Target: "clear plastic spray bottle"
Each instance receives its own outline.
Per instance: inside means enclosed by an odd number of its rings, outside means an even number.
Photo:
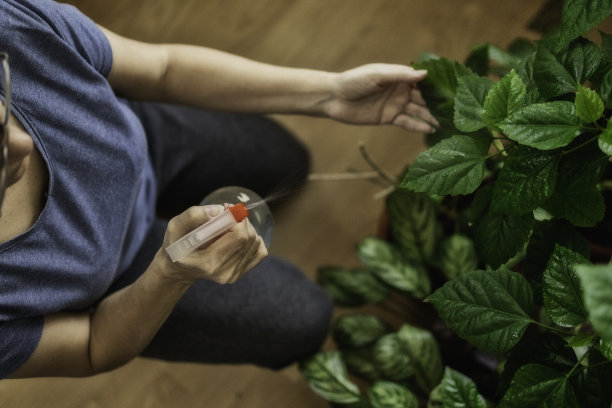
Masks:
[[[249,210],[245,204],[239,203],[224,210],[223,212],[179,239],[167,247],[166,251],[173,262],[176,262],[189,254],[195,250],[220,236],[249,216]]]

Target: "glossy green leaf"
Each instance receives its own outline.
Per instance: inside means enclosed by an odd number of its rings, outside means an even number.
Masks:
[[[456,93],[454,107],[454,123],[456,128],[463,132],[473,132],[485,127],[482,117],[483,105],[486,97],[493,85],[492,81],[485,77],[481,77],[474,75],[459,77]]]
[[[590,30],[604,20],[612,11],[612,0],[573,0],[564,2],[560,34],[558,43],[558,47],[562,47],[569,42]]]
[[[511,73],[505,76],[499,81],[495,85],[487,95],[483,106],[482,119],[487,126],[492,129],[499,130],[497,124],[502,121],[515,112],[518,108],[523,106],[526,94],[526,89],[525,85],[514,69]]]
[[[589,319],[595,329],[604,341],[610,343],[612,340],[612,264],[597,266],[580,265],[576,266],[576,271],[580,279],[584,293],[584,303],[589,313]]]
[[[589,262],[583,256],[562,246],[557,245],[554,250],[549,260],[543,275],[543,298],[547,313],[553,321],[558,325],[566,327],[577,326],[587,321],[587,314],[582,299],[582,291],[579,280],[575,272],[575,265]]]
[[[556,182],[558,165],[560,157],[560,153],[556,151],[542,151],[524,146],[520,146],[513,151],[501,170],[494,187],[491,205],[491,212],[518,215],[529,213],[540,205],[553,194]]]
[[[608,128],[601,134],[600,135],[598,139],[598,145],[602,152],[609,156],[612,156],[612,127],[611,129],[609,125]]]
[[[431,290],[431,285],[428,274],[421,264],[408,260],[399,249],[388,242],[378,238],[372,237],[364,239],[357,249],[358,256],[366,267],[370,270],[382,281],[394,288],[408,293],[418,298],[423,298],[429,294]]]
[[[534,80],[537,85],[540,94],[545,98],[549,99],[575,91],[579,85],[574,78],[556,55],[551,52],[547,47],[540,43],[536,52],[533,67],[533,76]]]
[[[519,369],[516,373],[512,381],[510,386],[499,405],[500,408],[554,408],[558,407],[571,408],[580,408],[574,392],[565,374],[545,366],[538,364],[527,364]]]
[[[396,333],[392,333],[384,336],[379,339],[374,346],[373,351],[373,359],[375,366],[384,378],[393,381],[402,381],[413,376],[415,370],[413,361],[411,356],[404,347],[402,342]]]
[[[368,393],[371,405],[375,408],[418,408],[418,399],[408,388],[396,383],[385,381],[376,381],[370,388]]]
[[[477,387],[473,380],[463,374],[449,367],[445,367],[444,376],[440,385],[441,398],[443,403],[442,407],[447,408],[486,408],[487,404],[483,396],[479,394]]]
[[[493,268],[497,268],[505,263],[523,249],[527,243],[532,227],[534,219],[532,213],[519,216],[504,214],[495,214],[485,213],[474,221],[473,230],[474,240],[478,255],[481,260]]]
[[[598,46],[584,37],[580,37],[573,41],[557,55],[570,74],[578,84],[582,84],[589,79],[597,69],[600,63],[602,57],[601,52]]]
[[[344,315],[338,318],[333,329],[333,338],[340,348],[345,349],[358,348],[368,346],[390,331],[388,326],[376,316],[368,314],[353,314],[351,315]]]
[[[430,392],[440,381],[443,371],[443,364],[437,342],[433,334],[426,330],[406,324],[400,328],[396,336],[400,341],[402,349],[406,351],[410,356],[415,373],[415,379],[423,391]]]
[[[604,108],[604,103],[596,92],[588,88],[581,86],[578,91],[575,98],[576,114],[582,121],[590,123],[595,122],[600,119],[603,114]]]
[[[300,370],[302,374],[306,379],[311,387],[317,394],[330,401],[337,403],[347,404],[359,401],[360,397],[360,393],[358,387],[348,379],[346,368],[342,362],[339,351],[331,351],[318,353],[300,363]]]
[[[364,269],[353,269],[329,266],[319,268],[317,276],[317,282],[331,297],[336,305],[347,306],[358,306],[369,303],[377,303],[385,300],[389,295],[389,289],[377,279],[372,272]]]
[[[481,149],[481,145],[475,140],[467,136],[456,135],[444,140],[417,156],[401,186],[416,191],[439,195],[449,195],[471,194],[480,184],[484,176],[485,166],[485,153]]]
[[[513,347],[520,339],[528,325],[532,320],[529,315],[533,307],[533,301],[531,289],[527,281],[520,274],[505,270],[496,271],[476,271],[463,275],[456,279],[446,283],[427,298],[433,304],[439,315],[454,332],[477,347],[493,353],[502,353]]]
[[[358,349],[342,350],[341,352],[342,358],[349,372],[366,379],[370,381],[374,381],[382,378],[382,374],[375,365],[373,355],[373,346]]]
[[[428,195],[403,189],[397,189],[387,197],[386,204],[391,234],[393,238],[401,248],[404,255],[410,259],[425,261],[432,257],[436,243],[436,223],[435,205],[433,201]]]
[[[509,138],[522,144],[544,150],[549,150],[565,146],[580,134],[580,122],[575,112],[574,104],[566,101],[556,101],[531,105],[521,108],[499,124],[500,129],[507,134]]]
[[[453,279],[465,273],[476,270],[478,264],[478,260],[473,241],[467,236],[460,234],[454,234],[445,238],[440,245],[439,252],[437,257],[436,264],[448,279]]]

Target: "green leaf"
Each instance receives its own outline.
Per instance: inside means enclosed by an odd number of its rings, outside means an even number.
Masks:
[[[404,347],[402,342],[396,333],[392,333],[384,336],[379,339],[374,346],[373,351],[373,359],[376,367],[384,378],[393,381],[402,381],[414,375],[414,365],[411,356]]]
[[[370,381],[374,381],[382,378],[382,375],[379,369],[375,366],[373,355],[373,347],[371,346],[366,348],[358,349],[342,350],[342,358],[347,367],[348,371]]]
[[[527,364],[519,369],[516,373],[511,383],[510,387],[504,396],[499,406],[501,408],[551,408],[555,407],[574,408],[580,408],[574,392],[565,374],[545,366],[538,364]]]
[[[605,216],[605,205],[603,197],[597,186],[608,163],[608,156],[602,153],[596,143],[589,143],[563,156],[559,164],[557,180],[555,191],[544,206],[551,214],[558,218],[565,218],[576,226],[587,227],[593,226]]]
[[[455,95],[457,86],[457,79],[465,75],[474,75],[469,69],[455,61],[444,58],[431,58],[414,64],[415,68],[420,69],[426,69],[428,73],[427,77],[419,83],[419,89],[429,109],[433,115],[440,122],[440,127],[435,133],[442,137],[446,137],[456,133],[453,125]]]
[[[543,294],[546,311],[555,324],[560,326],[569,327],[577,326],[587,321],[587,314],[584,307],[582,299],[582,291],[578,277],[576,275],[574,268],[576,264],[589,262],[583,256],[560,245],[556,245],[544,272],[543,277]]]
[[[408,293],[418,298],[423,298],[429,294],[431,290],[431,286],[428,274],[421,264],[416,263],[406,259],[400,251],[390,243],[378,238],[372,237],[366,239],[357,247],[358,256],[367,268],[373,272],[381,281],[394,288]]]
[[[507,134],[509,138],[522,144],[544,150],[550,150],[567,145],[580,134],[580,122],[575,112],[574,104],[566,101],[556,101],[530,105],[520,109],[499,124],[500,128]]]
[[[576,114],[583,121],[589,123],[596,122],[603,115],[604,105],[602,100],[596,92],[586,87],[580,86],[575,98]]]
[[[612,342],[608,342],[603,340],[604,339],[600,339],[600,345],[601,351],[603,356],[609,360],[612,361]]]
[[[533,77],[540,93],[543,97],[548,99],[563,95],[575,91],[579,85],[563,64],[558,57],[541,43],[539,43],[533,66]]]
[[[558,219],[538,222],[534,224],[533,232],[529,240],[523,266],[523,273],[530,283],[533,291],[535,300],[537,304],[543,304],[542,285],[542,276],[548,262],[557,244],[561,245],[573,251],[577,252],[588,259],[590,256],[590,248],[588,243],[584,237],[578,233],[574,227],[567,221]]]
[[[436,243],[436,224],[435,205],[432,199],[426,194],[418,193],[403,189],[397,189],[387,197],[386,204],[389,220],[391,235],[401,248],[405,256],[411,259],[422,261],[428,260],[432,255],[434,251]]]
[[[317,282],[331,297],[336,305],[347,306],[358,306],[369,303],[376,303],[384,301],[389,295],[389,289],[383,284],[376,279],[372,272],[362,269],[352,269],[329,266],[319,268],[317,276]]]
[[[598,141],[598,145],[601,151],[607,155],[612,157],[612,129],[610,125],[608,125],[608,128],[599,136]],[[612,123],[609,120],[608,124]]]
[[[429,331],[416,327],[404,324],[396,334],[401,343],[402,349],[406,351],[410,356],[415,372],[416,381],[422,389],[428,393],[439,383],[442,376],[443,365],[437,342],[433,335]]]
[[[338,350],[318,353],[300,363],[300,370],[302,374],[306,379],[311,387],[317,394],[330,401],[337,403],[347,404],[359,401],[360,397],[360,393],[358,387],[348,379],[346,369],[342,361]]]
[[[479,258],[493,268],[497,268],[505,263],[525,247],[534,221],[532,213],[519,216],[504,214],[494,214],[486,213],[478,218],[474,223],[473,228],[474,240]]]
[[[348,349],[364,347],[374,343],[381,337],[390,331],[388,326],[376,316],[367,314],[355,314],[351,315],[344,315],[338,318],[334,326],[333,333],[333,338],[340,348],[344,349]]]
[[[573,0],[571,1],[565,1],[564,4],[559,41],[557,46],[560,48],[574,39],[584,34],[592,28],[596,26],[606,18],[612,11],[612,0]]]
[[[442,396],[443,408],[486,408],[487,406],[484,397],[480,395],[473,380],[463,374],[449,367],[445,367],[444,376],[440,385],[440,389]]]
[[[595,335],[584,332],[581,333],[579,333],[574,336],[568,341],[568,345],[573,348],[578,348],[583,347],[589,345],[593,340]]]
[[[544,332],[546,333],[536,334],[527,342],[521,342],[517,347],[510,351],[508,358],[503,367],[503,371],[499,379],[498,394],[503,395],[510,385],[512,379],[519,368],[527,364],[540,364],[561,371],[569,371],[577,362],[576,354],[559,335]]]
[[[418,408],[418,399],[409,389],[401,385],[392,382],[382,381],[377,381],[370,387],[368,395],[371,403],[374,408]]]
[[[444,140],[417,156],[401,186],[416,191],[439,195],[451,195],[470,194],[479,186],[484,176],[486,157],[477,141],[467,136],[457,135]]]
[[[430,394],[428,399],[427,408],[442,408],[444,407],[444,403],[442,398],[442,384],[439,384],[434,388]]]
[[[592,227],[602,220],[605,214],[605,204],[603,196],[596,186],[580,185],[576,185],[573,189],[566,185],[555,192],[549,201],[547,207],[556,217],[564,218],[571,222],[573,225],[581,227]],[[560,180],[557,184],[561,184]]]
[[[518,215],[526,214],[539,206],[553,194],[557,175],[557,168],[561,153],[557,151],[542,151],[520,145],[510,155],[500,172],[494,187],[491,205],[491,212]]]
[[[446,283],[427,299],[433,304],[439,315],[454,332],[477,347],[492,353],[502,353],[513,347],[520,339],[528,325],[532,320],[529,316],[533,306],[532,293],[528,283],[520,274],[505,270],[496,271],[477,271],[466,274]]]
[[[612,108],[612,69],[607,71],[602,80],[600,88],[600,94],[607,108]]]
[[[524,102],[526,94],[526,88],[524,83],[514,70],[511,73],[505,76],[499,81],[495,85],[487,95],[483,105],[482,119],[487,126],[492,129],[499,130],[497,124],[502,121],[515,112],[518,108],[522,106]]]
[[[485,127],[482,117],[483,104],[487,95],[493,84],[491,80],[485,77],[474,76],[470,75],[459,78],[456,92],[454,108],[454,122],[457,129],[463,132],[473,132]]]
[[[476,74],[480,76],[486,76],[489,72],[489,44],[481,44],[473,47],[470,53],[465,61],[465,66]]]
[[[582,84],[592,76],[599,66],[602,56],[600,49],[597,45],[585,38],[580,37],[570,43],[568,47],[560,52],[558,56],[570,74],[578,84]]]
[[[606,33],[600,30],[601,40],[601,49],[604,56],[608,58],[612,59],[612,34]]]
[[[589,314],[589,319],[603,340],[607,342],[612,342],[612,295],[612,264],[595,266],[581,265],[576,266],[576,271],[580,279],[584,292],[584,302]]]
[[[473,242],[469,237],[459,234],[454,234],[442,240],[437,258],[436,264],[448,279],[453,279],[465,273],[473,271],[477,268],[478,261]]]

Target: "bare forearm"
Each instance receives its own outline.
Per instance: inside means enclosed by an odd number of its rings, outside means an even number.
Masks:
[[[313,70],[281,67],[257,62],[222,52],[205,48],[177,45],[166,46],[169,57],[164,83],[161,85],[169,99],[186,104],[215,109],[264,113],[303,113],[318,115],[324,113],[320,110],[321,102],[329,97],[331,84],[330,77],[334,74]]]
[[[134,283],[104,299],[97,307],[91,317],[90,341],[89,350],[90,363],[94,372],[102,372],[123,365],[141,353],[164,322],[178,301],[189,287],[190,283],[173,281],[165,277],[160,268],[161,263],[156,261],[163,254],[158,254],[155,260],[144,274]]]
[[[204,47],[176,44],[148,44],[124,38],[102,28],[112,44],[114,61],[109,80],[114,89],[121,95],[131,99],[151,100],[175,103],[210,109],[259,113],[301,113],[313,115],[323,115],[320,102],[329,97],[334,74],[322,71],[282,67],[258,62],[234,55]]]

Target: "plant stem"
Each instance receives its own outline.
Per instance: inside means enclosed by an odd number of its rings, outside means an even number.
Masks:
[[[596,140],[599,136],[595,136],[586,141],[575,147],[566,151],[564,151],[560,154],[564,155],[569,154],[591,143]]]
[[[586,358],[592,349],[593,346],[591,346],[583,355],[578,361],[566,375],[566,378],[570,379],[569,378],[576,369],[577,368],[581,365],[582,361]]]
[[[494,146],[496,147],[498,151],[499,152],[494,155],[488,157],[493,157],[497,155],[497,154],[501,154],[502,156],[507,157],[508,155],[509,154],[505,151],[505,147],[501,141],[501,138],[494,138],[493,141]]]
[[[548,326],[537,321],[533,320],[532,322],[541,327],[546,329],[560,334],[566,335],[570,334],[567,331],[560,329]]]
[[[365,161],[369,164],[371,168],[375,171],[385,180],[391,185],[394,186],[396,183],[395,179],[380,167],[371,157],[366,150],[363,142],[359,142],[359,149],[361,154]]]

